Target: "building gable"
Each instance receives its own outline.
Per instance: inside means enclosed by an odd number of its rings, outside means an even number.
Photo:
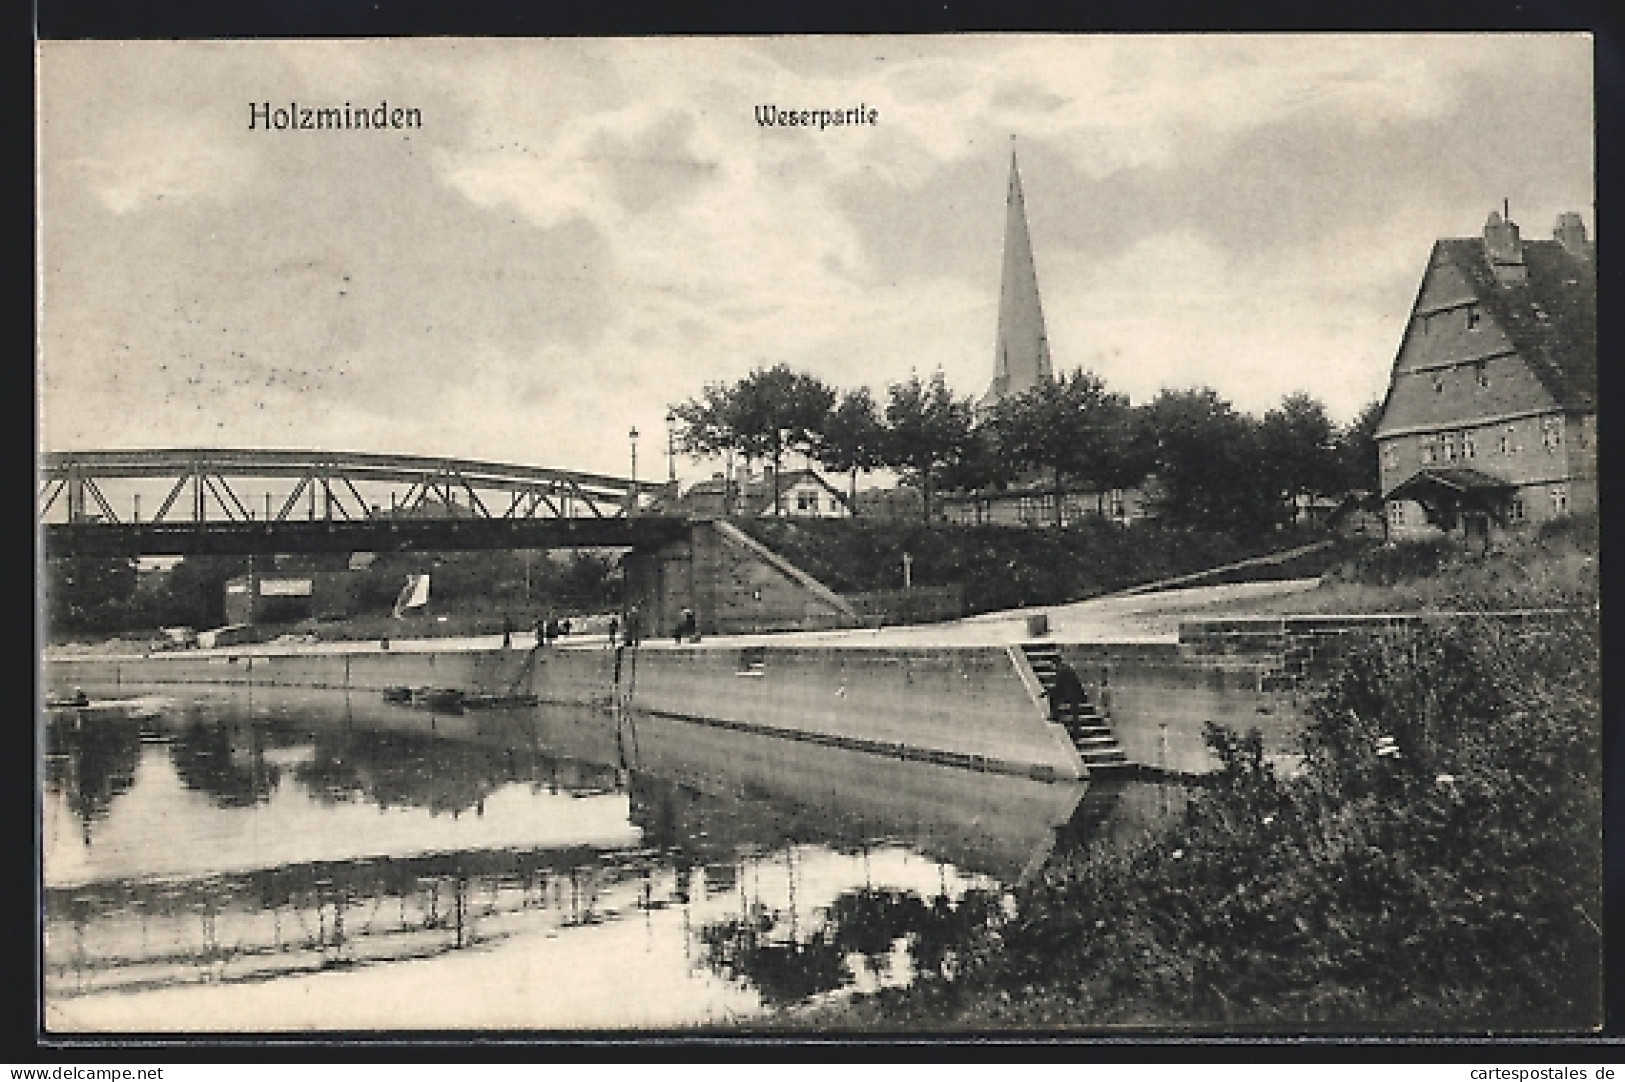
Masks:
[[[1377,438],[1556,411],[1594,410],[1595,376],[1595,275],[1590,260],[1555,241],[1522,242],[1522,275],[1510,281],[1499,280],[1478,238],[1440,240],[1435,246],[1396,357]]]
[[[1514,222],[1492,213],[1481,238],[1445,238],[1434,245],[1395,358],[1378,428],[1380,483],[1388,503],[1390,536],[1419,529],[1454,528],[1456,497],[1467,491],[1495,496],[1483,506],[1509,522],[1551,517],[1595,505],[1594,447],[1596,363],[1595,252],[1577,215],[1563,214],[1552,240],[1523,241]],[[1457,493],[1451,486],[1463,477],[1486,479]]]

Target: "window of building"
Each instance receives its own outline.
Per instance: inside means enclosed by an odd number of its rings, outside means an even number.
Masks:
[[[1469,306],[1466,310],[1466,325],[1469,330],[1474,330],[1478,329],[1479,323],[1479,312],[1476,306]]]
[[[1552,503],[1553,513],[1557,515],[1566,514],[1568,507],[1568,489],[1566,484],[1557,484],[1550,487],[1550,491]]]
[[[1459,451],[1459,436],[1455,433],[1447,433],[1441,436],[1441,456],[1445,462],[1452,462],[1457,459]]]
[[[1397,448],[1393,443],[1383,444],[1381,451],[1381,463],[1383,469],[1391,471],[1397,467]]]
[[[1499,438],[1499,450],[1502,455],[1510,455],[1514,453],[1516,449],[1515,434],[1515,429],[1510,426],[1508,426]]]
[[[817,511],[816,495],[803,492],[797,494],[797,509],[800,511]]]
[[[1517,522],[1525,521],[1526,513],[1524,502],[1521,496],[1515,496],[1511,498],[1508,507],[1508,513],[1510,521]]]
[[[1556,418],[1549,417],[1542,419],[1542,436],[1543,444],[1548,452],[1554,452],[1560,448],[1562,441],[1562,432],[1560,420]]]
[[[1405,520],[1405,511],[1403,501],[1390,501],[1388,505],[1388,519],[1391,527],[1403,527]]]
[[[1443,377],[1439,374],[1435,372],[1432,376],[1432,386],[1435,393],[1440,395],[1444,388]]]
[[[1421,461],[1424,466],[1432,465],[1437,461],[1438,451],[1436,437],[1428,436],[1421,442]]]
[[[1489,385],[1489,378],[1486,362],[1480,361],[1474,365],[1475,376],[1477,383],[1480,388],[1487,388]]]
[[[1460,436],[1460,457],[1464,460],[1470,460],[1475,458],[1476,449],[1474,435],[1472,432],[1463,432]]]

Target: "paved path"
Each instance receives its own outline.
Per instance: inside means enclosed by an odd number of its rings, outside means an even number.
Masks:
[[[1302,593],[1316,585],[1317,579],[1296,579],[1179,589],[996,612],[943,623],[860,630],[767,633],[706,637],[707,643],[803,645],[893,646],[1003,645],[1027,639],[1027,618],[1039,614],[1047,617],[1051,642],[1175,642],[1181,619],[1220,613],[1232,602]],[[185,651],[191,655],[305,654],[375,653],[379,647],[378,639],[311,643],[279,642]],[[495,649],[502,643],[500,634],[476,636],[390,640],[389,651],[403,653]],[[582,634],[560,639],[558,649],[606,649],[606,636]],[[535,643],[534,633],[515,632],[510,645],[517,652],[531,649]],[[678,649],[669,637],[646,639],[647,649]],[[55,650],[47,656],[86,656]]]
[[[1223,610],[1232,602],[1295,594],[1313,588],[1319,580],[1311,578],[1190,588],[996,612],[944,623],[861,630],[779,633],[708,638],[710,642],[861,645],[1002,645],[1027,639],[1027,618],[1039,614],[1047,616],[1051,642],[1175,642],[1180,620]]]

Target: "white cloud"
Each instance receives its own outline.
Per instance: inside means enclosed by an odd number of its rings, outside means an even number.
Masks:
[[[120,214],[148,208],[165,200],[182,201],[197,198],[228,205],[246,184],[255,166],[254,153],[221,140],[219,132],[206,119],[171,111],[152,114],[109,133],[99,153],[76,160],[88,185],[108,209]]]

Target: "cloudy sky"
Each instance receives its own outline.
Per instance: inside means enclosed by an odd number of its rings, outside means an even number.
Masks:
[[[841,387],[886,385],[940,367],[958,394],[980,396],[991,376],[1010,138],[1016,138],[1053,358],[1058,369],[1090,368],[1139,403],[1163,388],[1209,385],[1256,413],[1301,388],[1344,420],[1379,393],[1433,239],[1474,234],[1505,198],[1527,237],[1547,237],[1560,210],[1579,210],[1594,231],[1591,43],[1585,36],[1203,36],[45,43],[40,50],[41,434],[46,449],[198,446],[316,448],[444,455],[625,473],[629,426],[642,431],[640,474],[661,473],[666,405],[782,360]],[[416,107],[421,131],[249,131],[250,103]],[[863,105],[879,111],[875,125],[818,130],[758,127],[756,105],[832,110]]]

